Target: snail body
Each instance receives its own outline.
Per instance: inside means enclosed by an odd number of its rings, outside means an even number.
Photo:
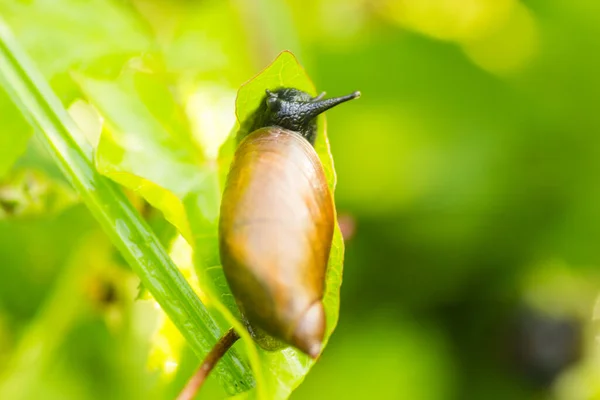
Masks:
[[[338,98],[323,100],[294,89],[282,89],[268,93],[246,128],[249,134],[241,137],[231,165],[222,200],[219,228],[221,262],[228,283],[252,334],[258,344],[267,349],[273,349],[273,338],[293,346],[314,358],[319,355],[325,332],[325,313],[322,303],[327,265],[334,231],[335,211],[332,194],[328,186],[323,167],[313,145],[316,134],[316,118],[318,114],[342,102],[358,97],[358,93]]]

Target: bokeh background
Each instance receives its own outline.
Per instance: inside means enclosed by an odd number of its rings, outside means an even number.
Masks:
[[[325,352],[292,399],[600,399],[600,353],[597,340],[595,301],[600,291],[600,14],[600,3],[592,0],[239,0],[235,1],[187,0],[0,0],[0,13],[74,116],[83,113],[73,71],[109,76],[141,55],[153,54],[179,83],[178,90],[189,118],[207,142],[227,134],[234,122],[233,107],[236,89],[268,64],[284,48],[294,52],[319,89],[335,96],[361,89],[363,98],[328,112],[328,128],[338,175],[336,200],[347,248],[339,325]],[[69,187],[44,148],[34,139],[27,142],[29,129],[4,93],[0,93],[0,159],[0,232],[0,391],[13,399],[95,399],[172,398],[198,362],[147,300],[135,301],[137,281]],[[12,167],[2,143],[5,135],[22,135],[24,152]],[[215,381],[209,381],[203,397],[216,399],[223,395]],[[161,229],[161,218],[139,204],[140,209]]]

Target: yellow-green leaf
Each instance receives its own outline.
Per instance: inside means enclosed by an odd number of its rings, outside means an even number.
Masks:
[[[175,102],[158,79],[151,74],[137,71],[128,71],[115,81],[95,79],[78,75],[76,79],[90,100],[106,120],[105,125],[96,154],[96,165],[100,172],[144,197],[149,203],[164,213],[166,219],[170,222],[191,242],[191,236],[182,200],[203,185],[205,177],[201,169],[203,156],[183,130],[180,119],[173,119],[172,115],[177,114]],[[149,99],[156,98],[156,93],[163,94],[158,102]],[[166,113],[170,108],[173,113]]]

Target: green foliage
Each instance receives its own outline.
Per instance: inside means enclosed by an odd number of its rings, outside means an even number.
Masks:
[[[191,235],[183,206],[183,199],[201,187],[205,178],[200,167],[204,157],[185,133],[178,133],[177,126],[169,121],[161,121],[158,112],[165,112],[169,114],[167,110],[174,109],[175,105],[168,92],[152,104],[153,109],[149,109],[142,99],[147,93],[165,88],[156,79],[154,75],[138,71],[129,71],[113,81],[78,76],[77,80],[84,93],[105,119],[105,125],[95,156],[98,171],[142,196],[152,205],[163,212],[166,218],[190,241]]]
[[[200,356],[206,354],[219,336],[219,331],[205,308],[167,254],[158,239],[118,188],[97,172],[84,146],[84,136],[70,118],[58,99],[22,51],[4,23],[0,19],[0,81],[20,110],[35,127],[49,147],[56,160],[85,203],[147,288]],[[253,383],[252,378],[233,350],[223,358],[222,368],[217,371],[227,391],[231,393],[247,390]]]
[[[71,71],[71,77],[89,104],[78,100],[70,110],[81,130],[62,117],[71,137],[46,135],[61,164],[89,207],[94,196],[88,190],[102,180],[98,177],[85,181],[87,159],[93,154],[97,171],[143,198],[163,215],[193,247],[201,297],[214,314],[222,331],[233,325],[242,333],[243,349],[251,365],[257,381],[255,395],[259,398],[286,398],[301,382],[313,363],[308,357],[290,348],[272,353],[266,352],[256,346],[239,321],[239,314],[225,280],[219,263],[217,232],[222,181],[228,170],[228,162],[233,155],[232,134],[223,146],[216,164],[207,148],[206,139],[198,135],[186,106],[185,93],[170,89],[172,81],[184,92],[190,87],[184,74],[174,80],[167,74],[158,58],[151,56],[132,59],[118,71],[112,67],[108,71],[89,66],[87,61],[113,52],[101,46],[68,57],[43,69],[49,75],[60,74],[67,67],[79,62],[84,66]],[[295,87],[314,94],[314,86],[291,53],[283,52],[277,60],[240,90],[236,106],[238,120],[242,121],[256,108],[266,88]],[[337,324],[343,253],[343,241],[337,228],[330,259],[324,303],[328,322],[326,341]],[[316,149],[323,162],[331,191],[335,189],[335,175],[325,128],[325,120],[321,118]],[[25,115],[31,116],[44,134],[52,126],[49,119],[34,111],[32,102],[20,106]],[[179,295],[167,292],[157,295],[157,284],[150,284],[145,272],[141,272],[144,285],[165,308],[164,299]],[[110,234],[130,247],[124,252],[127,259],[135,244],[118,229]],[[61,150],[60,140],[73,141],[69,146],[82,153],[79,160]],[[217,366],[217,372],[227,382],[231,367],[226,360]],[[64,47],[77,49],[77,39],[58,37],[56,41],[65,41]],[[130,50],[148,45],[137,33]],[[194,337],[204,347],[214,331],[207,337]],[[10,88],[18,87],[18,75],[9,79]],[[114,49],[116,54],[126,53],[129,48],[122,45]],[[99,194],[107,197],[101,202],[109,202],[110,193],[116,195],[114,191]],[[118,59],[111,56],[108,65],[118,65]],[[35,56],[39,50],[35,42],[30,49]],[[13,97],[27,100],[27,95],[22,92]],[[35,12],[44,12],[43,2]],[[95,212],[107,213],[101,205]],[[101,137],[97,138],[96,129],[101,129]],[[201,83],[195,90],[203,91]],[[47,110],[55,113],[56,106]],[[140,256],[145,250],[136,250]],[[66,86],[73,90],[67,80]]]
[[[87,164],[96,167],[114,190],[119,184],[130,201],[148,223],[162,244],[166,265],[169,257],[205,306],[216,326],[208,348],[223,330],[237,324],[237,309],[219,267],[214,228],[223,184],[235,146],[235,95],[243,83],[288,48],[308,70],[318,89],[334,96],[361,89],[363,99],[326,112],[338,180],[335,196],[346,244],[340,323],[322,355],[291,399],[367,398],[565,400],[598,398],[598,312],[592,313],[600,282],[600,185],[598,98],[600,94],[600,6],[595,1],[379,0],[239,0],[0,0],[0,13],[81,131],[75,139]],[[203,352],[195,336],[188,342],[146,289],[137,301],[139,278],[111,243],[81,199],[73,199],[40,131],[36,133],[0,88],[0,203],[17,213],[0,217],[0,399],[173,399],[199,364]],[[536,376],[557,366],[554,362],[533,366],[530,352],[514,358],[515,327],[524,305],[569,329],[582,329],[580,361],[560,366],[553,382],[538,383]],[[289,351],[268,355],[244,339],[233,347],[258,385],[239,397],[289,393],[311,364]],[[277,84],[278,75],[315,93],[291,57],[288,62],[259,76],[242,89],[249,102],[239,107],[250,113],[266,85]],[[198,398],[217,399],[228,395],[219,382],[217,369]],[[337,284],[330,278],[327,310],[336,310]],[[577,342],[551,342],[552,354],[577,348]],[[326,167],[325,137],[321,135],[317,148]],[[0,71],[12,65],[1,59]],[[329,330],[337,316],[328,315]]]
[[[186,134],[170,121],[159,114],[174,115],[183,114],[161,83],[159,71],[153,72],[146,68],[143,72],[138,70],[124,71],[116,81],[103,81],[78,75],[77,80],[89,101],[100,111],[106,122],[96,154],[96,163],[98,171],[139,194],[165,215],[194,248],[194,258],[199,276],[199,283],[205,303],[221,316],[221,330],[234,325],[241,334],[245,350],[257,378],[257,397],[262,398],[286,398],[300,382],[312,364],[308,357],[291,348],[272,353],[258,349],[239,321],[237,308],[229,290],[220,266],[217,234],[221,187],[218,177],[226,174],[229,164],[222,160],[231,159],[234,148],[226,145],[220,154],[221,162],[216,163],[201,152],[190,130]],[[239,91],[236,110],[240,121],[257,108],[266,88],[281,87],[295,87],[314,93],[315,89],[305,73],[290,53],[282,53],[278,59]],[[337,231],[328,272],[327,295],[325,299],[329,336],[335,327],[339,306],[339,289],[343,256],[343,243]],[[335,180],[323,120],[316,148],[326,168],[330,186],[333,191]],[[144,103],[144,94],[163,92],[163,96],[152,96],[153,102]],[[173,110],[170,114],[163,110]]]
[[[102,59],[102,69],[104,73],[118,71],[123,62],[140,52],[150,50],[152,42],[143,29],[143,25],[128,8],[119,2],[108,2],[101,0],[95,0],[82,2],[77,0],[38,0],[32,1],[0,1],[0,12],[7,22],[18,29],[19,42],[25,46],[45,76],[52,78],[65,73],[72,67],[98,69],[97,60]]]

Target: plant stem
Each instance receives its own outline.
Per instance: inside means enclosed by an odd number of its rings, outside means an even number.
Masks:
[[[177,398],[177,400],[192,400],[197,394],[215,365],[235,343],[240,337],[232,327],[225,334],[217,343],[206,357],[196,373],[192,377]]]
[[[11,98],[48,147],[63,172],[78,192],[83,201],[150,292],[189,343],[198,356],[202,357],[210,351],[210,345],[220,337],[220,332],[216,324],[190,286],[168,255],[157,238],[117,185],[97,172],[92,162],[90,148],[85,146],[84,136],[69,116],[58,98],[15,40],[5,23],[0,18],[0,82]],[[223,367],[217,371],[222,384],[230,394],[248,390],[255,384],[250,368],[233,350],[223,357]]]

